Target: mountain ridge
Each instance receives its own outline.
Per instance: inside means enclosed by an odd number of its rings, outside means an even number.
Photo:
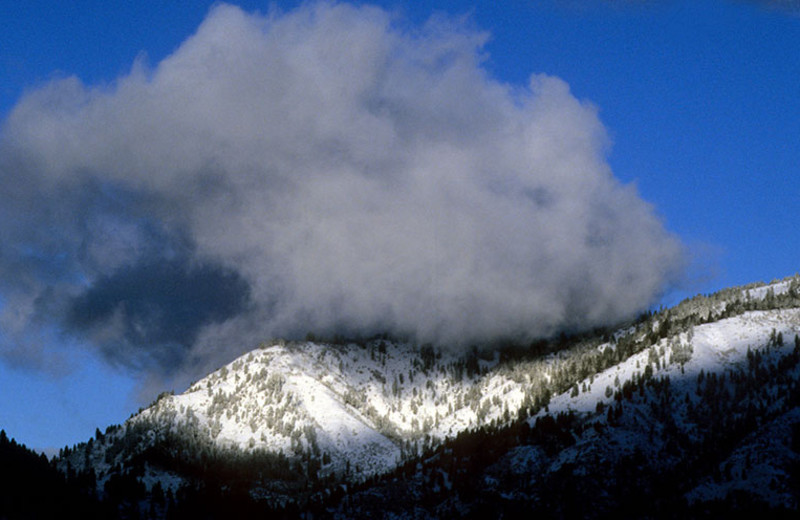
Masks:
[[[686,446],[701,445],[718,434],[705,428],[693,408],[706,406],[700,374],[728,377],[724,393],[744,392],[731,380],[758,355],[759,363],[781,365],[780,378],[767,379],[774,394],[757,398],[745,392],[758,420],[748,431],[749,436],[772,421],[782,408],[780,392],[793,397],[799,373],[791,361],[800,354],[800,279],[796,276],[778,282],[727,289],[714,295],[694,297],[615,331],[540,344],[540,352],[472,351],[463,356],[426,346],[380,340],[344,345],[278,341],[247,353],[195,383],[180,395],[162,395],[153,405],[89,443],[64,451],[58,463],[63,470],[94,471],[98,493],[102,494],[116,475],[128,475],[149,493],[157,486],[174,493],[197,482],[200,467],[225,467],[225,459],[235,459],[240,484],[249,488],[251,497],[277,507],[326,503],[328,513],[348,518],[353,512],[334,507],[337,485],[364,486],[373,493],[382,488],[380,482],[399,472],[427,471],[428,461],[473,435],[516,431],[517,444],[500,456],[505,468],[499,477],[485,476],[512,495],[515,471],[527,476],[543,470],[543,483],[583,460],[589,474],[605,460],[619,466],[630,457],[665,458],[657,468],[668,475],[687,454]],[[772,478],[756,486],[769,506],[797,508],[797,497],[790,492],[793,476],[764,470]],[[697,486],[681,493],[681,503],[707,503],[741,489],[698,475]],[[550,421],[556,420],[553,454],[529,441]],[[464,456],[429,489],[452,490]],[[430,517],[453,511],[450,497],[439,504],[445,510],[427,510]],[[790,408],[783,430],[795,435]],[[526,484],[520,493],[531,498],[539,493]],[[730,466],[738,472],[738,460],[732,447]],[[745,413],[729,406],[732,422]],[[680,404],[663,395],[685,395]],[[428,501],[440,496],[417,490]],[[551,460],[545,467],[531,460]],[[600,437],[613,447],[600,447]],[[738,439],[743,454],[750,449]],[[773,407],[753,404],[759,399]],[[699,462],[699,475],[707,468]]]

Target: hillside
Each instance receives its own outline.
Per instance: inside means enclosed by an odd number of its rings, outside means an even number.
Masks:
[[[291,514],[312,510],[340,517],[370,516],[381,503],[397,504],[397,514],[437,517],[477,514],[485,507],[509,512],[537,509],[556,516],[601,515],[629,507],[641,517],[660,499],[659,515],[704,514],[722,508],[768,507],[776,512],[797,510],[800,455],[800,279],[728,289],[712,296],[699,296],[616,329],[543,341],[530,346],[502,345],[465,354],[384,339],[345,344],[271,341],[200,380],[179,395],[164,394],[151,406],[86,443],[63,451],[59,463],[61,469],[95,475],[98,494],[118,504],[118,510],[145,512],[155,518],[186,513],[203,503],[206,513],[236,496],[238,506]]]
[[[65,475],[57,470],[44,455],[37,453],[9,438],[4,430],[0,430],[0,519],[31,518],[63,518],[104,519],[114,515],[113,509],[104,509],[92,487],[94,483],[81,478]]]

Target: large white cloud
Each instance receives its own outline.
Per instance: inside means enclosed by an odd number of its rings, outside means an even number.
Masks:
[[[632,187],[619,184],[607,165],[608,138],[593,106],[574,98],[563,80],[536,74],[525,87],[504,84],[492,78],[482,66],[484,36],[456,22],[439,21],[411,30],[377,8],[322,3],[305,5],[292,12],[254,15],[224,4],[215,7],[195,34],[153,69],[141,62],[111,86],[85,86],[75,77],[53,82],[24,96],[5,123],[0,146],[0,179],[10,201],[0,211],[0,262],[7,273],[0,288],[8,301],[28,301],[28,314],[11,316],[8,304],[1,319],[20,330],[42,320],[103,347],[108,354],[131,363],[143,352],[160,363],[195,363],[204,367],[267,336],[341,332],[366,334],[385,331],[449,345],[464,345],[506,337],[526,339],[618,321],[649,306],[681,268],[681,246]],[[196,301],[214,294],[186,291],[188,286],[205,283],[213,288],[233,285],[220,305]],[[175,319],[182,324],[179,333],[162,331]],[[126,299],[125,291],[146,286],[157,295],[140,290]],[[180,355],[154,354],[154,349],[175,349]],[[171,287],[163,281],[174,274],[178,281]]]

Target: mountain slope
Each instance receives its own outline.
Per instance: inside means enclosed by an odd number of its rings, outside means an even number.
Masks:
[[[101,493],[120,476],[173,494],[215,477],[223,490],[247,489],[249,498],[277,507],[324,505],[330,513],[351,516],[372,511],[368,504],[376,497],[406,493],[405,505],[427,503],[424,514],[450,516],[477,509],[482,502],[530,505],[549,503],[546,489],[560,489],[568,481],[613,503],[627,490],[630,465],[647,469],[651,486],[682,484],[664,495],[687,507],[727,499],[743,489],[771,507],[797,508],[793,468],[800,345],[800,281],[796,277],[777,283],[728,289],[710,297],[698,296],[617,330],[542,342],[523,348],[509,346],[463,354],[383,340],[343,345],[274,341],[243,356],[192,385],[181,395],[165,395],[125,423],[66,453],[60,464],[95,472]],[[341,507],[339,483],[361,486]],[[605,469],[613,476],[605,488],[587,480]],[[674,472],[685,466],[690,475],[681,481]]]
[[[93,481],[83,482],[74,475],[68,477],[57,470],[44,455],[29,450],[26,446],[8,438],[5,430],[0,430],[0,519],[14,519],[53,518],[66,517],[87,519],[104,518],[109,517],[109,511],[103,510],[94,499]]]
[[[403,467],[337,505],[338,517],[366,518],[377,511],[374,501],[414,504],[416,518],[523,514],[557,518],[646,517],[718,517],[723,514],[755,511],[775,517],[795,517],[800,503],[800,341],[800,312],[796,310],[756,311],[696,327],[689,346],[697,355],[684,363],[669,363],[669,342],[678,343],[676,338],[666,338],[622,363],[577,384],[588,391],[575,396],[572,390],[553,397],[546,412],[507,428],[469,432],[425,454],[415,468]],[[780,344],[779,336],[798,338]],[[611,389],[597,393],[593,388]]]

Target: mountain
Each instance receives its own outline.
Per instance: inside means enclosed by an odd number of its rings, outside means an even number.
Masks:
[[[0,430],[0,519],[23,518],[29,519],[62,518],[102,519],[113,515],[115,510],[103,508],[103,504],[98,501],[94,488],[95,483],[76,478],[73,474],[71,479],[57,470],[44,455],[38,454],[9,438],[4,430]]]
[[[120,426],[112,426],[86,443],[63,450],[57,464],[62,471],[92,482],[96,493],[124,517],[209,517],[271,513],[288,516],[303,514],[347,518],[394,514],[399,517],[512,516],[534,512],[546,517],[601,517],[619,514],[637,517],[698,517],[753,510],[796,516],[800,497],[800,277],[729,289],[713,295],[696,297],[614,329],[540,341],[532,345],[500,344],[463,353],[380,338],[351,343],[270,341],[193,384],[180,395],[165,394]]]

